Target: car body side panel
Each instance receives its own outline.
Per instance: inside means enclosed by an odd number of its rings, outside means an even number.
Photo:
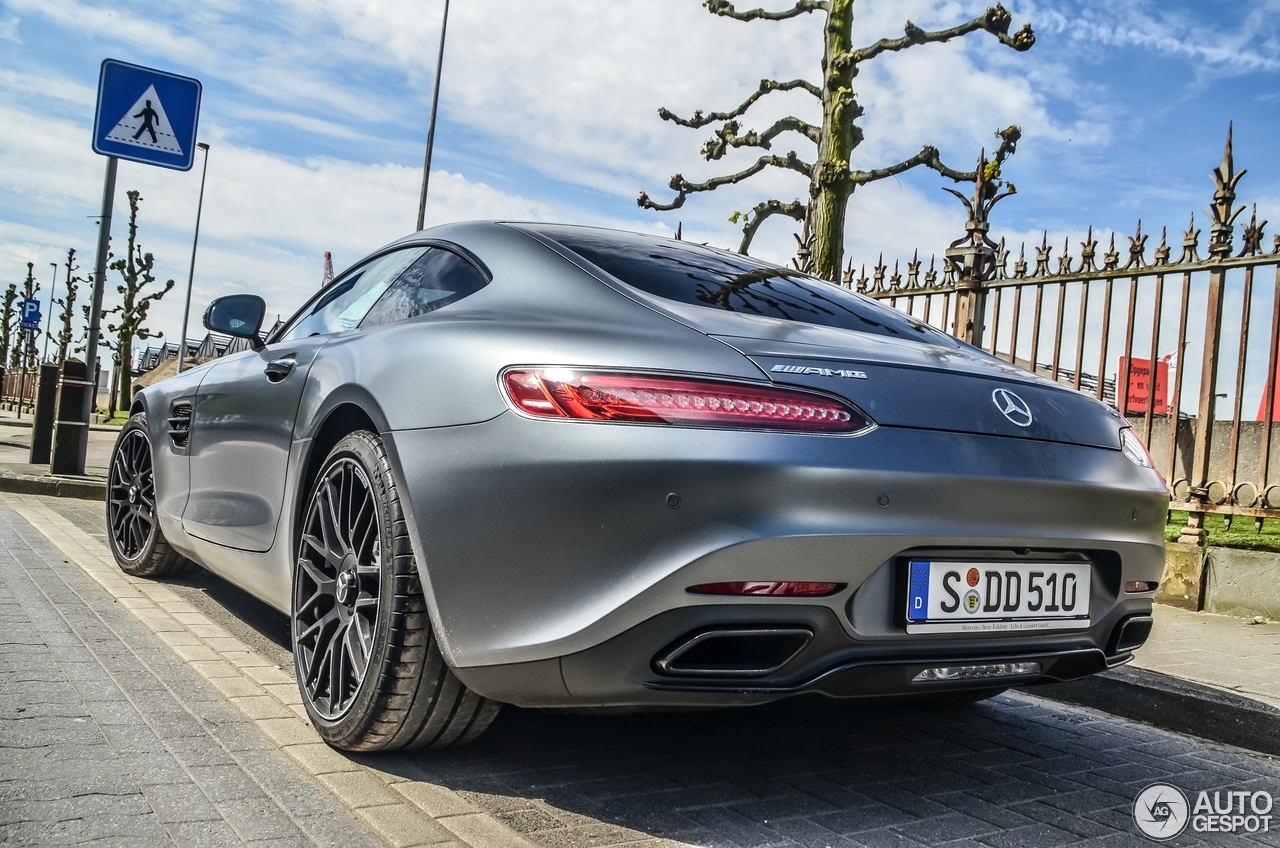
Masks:
[[[187,449],[175,446],[170,437],[168,419],[175,403],[185,400],[194,404],[199,384],[209,369],[209,363],[168,378],[141,390],[135,397],[135,403],[140,403],[147,415],[148,435],[152,447],[158,513],[162,520],[167,519],[180,520],[188,498],[190,482],[189,455]]]
[[[1020,545],[1055,550],[1105,549],[1121,556],[1129,579],[1158,580],[1163,567],[1162,529],[1167,498],[1156,474],[1136,466],[1117,451],[998,437],[886,428],[858,437],[827,437],[531,420],[507,412],[491,421],[471,426],[394,432],[445,641],[456,664],[466,666],[538,660],[584,650],[663,610],[701,602],[684,590],[695,583],[742,580],[832,581],[846,583],[849,593],[901,550],[923,546],[946,548]],[[677,510],[667,505],[669,493],[681,498]],[[839,610],[848,595],[827,600]],[[888,494],[890,507],[878,507],[879,495]]]
[[[219,544],[188,534],[178,521],[172,526],[161,524],[166,536],[180,552],[276,609],[287,614],[290,610],[293,572],[293,540],[296,535],[296,515],[292,509],[282,510],[275,542],[268,551],[255,552]],[[310,440],[298,440],[291,444],[283,490],[290,493],[298,491],[310,446]]]
[[[258,552],[271,549],[286,497],[284,485],[294,428],[293,424],[312,361],[328,339],[317,337],[277,343],[257,351],[247,351],[219,360],[201,382],[193,417],[190,441],[191,494],[182,516],[187,533],[217,544]],[[281,379],[273,382],[264,371],[268,362],[292,358],[296,367]]]

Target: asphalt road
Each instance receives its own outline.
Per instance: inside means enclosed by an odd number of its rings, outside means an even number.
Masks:
[[[505,708],[489,732],[473,745],[444,753],[370,757],[377,768],[452,788],[534,842],[549,847],[684,843],[703,846],[1022,846],[1143,844],[1130,815],[1135,794],[1151,783],[1167,780],[1191,795],[1202,790],[1264,791],[1280,797],[1280,763],[1268,757],[1017,692],[962,709],[846,705],[821,699],[749,710],[606,716]],[[200,572],[169,586],[254,649],[289,669],[287,619],[212,575]],[[1193,834],[1188,830],[1172,845],[1280,844],[1276,831],[1247,835]],[[50,498],[47,502],[89,532],[102,536],[99,504]]]

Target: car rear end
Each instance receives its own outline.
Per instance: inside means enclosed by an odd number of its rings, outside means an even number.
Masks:
[[[510,411],[481,424],[417,433],[399,449],[407,476],[431,474],[437,485],[414,506],[433,545],[428,559],[447,586],[441,625],[454,639],[458,674],[473,690],[519,704],[632,706],[746,704],[812,691],[838,697],[953,693],[1080,677],[1126,662],[1150,631],[1151,599],[1162,572],[1166,490],[1121,419],[1092,400],[1021,371],[847,292],[815,289],[819,301],[800,302],[787,286],[826,286],[748,270],[718,289],[696,282],[696,301],[655,294],[593,253],[610,235],[575,241],[571,228],[528,228],[528,233],[627,297],[737,351],[760,370],[758,380],[569,362],[509,362],[497,379]],[[744,307],[751,286],[805,318],[839,315],[823,324]],[[668,265],[671,258],[651,239],[635,248]],[[678,247],[681,274],[700,251]]]

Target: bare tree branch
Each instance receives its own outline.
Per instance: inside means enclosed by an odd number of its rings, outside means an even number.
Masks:
[[[693,128],[700,128],[718,121],[727,121],[741,116],[758,100],[764,95],[773,91],[787,91],[800,88],[821,99],[821,90],[813,84],[801,79],[784,82],[764,79],[757,90],[735,110],[724,112],[715,112],[704,114],[701,109],[696,111],[691,119],[680,118],[665,108],[658,108],[658,115],[665,121],[671,121],[681,126]]]
[[[737,11],[732,3],[727,0],[706,0],[703,4],[712,14],[742,21],[762,20],[779,21],[820,10],[825,11],[829,8],[826,0],[798,0],[795,6],[791,9],[778,12],[770,12],[759,8],[741,12]]]
[[[708,161],[721,159],[729,148],[754,147],[770,150],[772,141],[783,132],[792,131],[797,132],[816,144],[819,142],[820,128],[794,117],[786,117],[778,121],[762,133],[752,130],[743,135],[737,135],[741,125],[736,121],[729,121],[721,128],[715,132],[715,136],[704,144],[701,152]]]
[[[1011,37],[1008,32],[1012,19],[1012,15],[999,4],[987,9],[985,13],[963,24],[947,29],[927,32],[909,21],[905,24],[905,35],[897,39],[881,39],[868,47],[850,51],[836,58],[837,63],[861,63],[886,52],[903,50],[918,44],[942,42],[974,32],[984,30],[994,35],[1002,43],[1020,52],[1030,49],[1035,44],[1035,36],[1029,23]]]
[[[762,156],[751,166],[734,174],[713,178],[700,183],[690,183],[680,174],[673,175],[668,186],[679,194],[670,204],[664,204],[653,201],[645,192],[641,192],[637,200],[638,206],[659,211],[668,211],[681,208],[688,194],[712,191],[723,186],[740,182],[758,173],[771,166],[795,171],[807,177],[811,175],[812,165],[800,160],[793,150],[785,156]]]
[[[961,172],[946,166],[940,159],[939,151],[934,147],[927,145],[916,155],[896,164],[883,168],[866,171],[858,170],[849,172],[849,178],[854,185],[858,186],[895,176],[918,166],[925,166],[957,182],[974,181],[977,175],[975,171]]]
[[[759,227],[769,218],[775,215],[784,215],[803,222],[807,211],[807,206],[797,199],[787,204],[774,199],[770,199],[755,206],[747,219],[743,229],[743,237],[738,252],[745,255]]]

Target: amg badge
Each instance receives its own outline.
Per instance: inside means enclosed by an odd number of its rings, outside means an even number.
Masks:
[[[867,379],[867,375],[864,371],[793,365],[787,365],[779,364],[772,367],[772,372],[847,378],[858,379]]]

